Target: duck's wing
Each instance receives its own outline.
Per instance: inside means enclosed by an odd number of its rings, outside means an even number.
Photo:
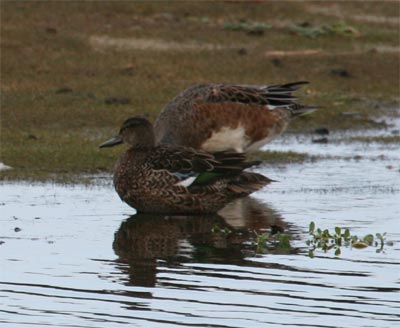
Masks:
[[[192,172],[201,173],[205,172],[228,173],[237,171],[241,171],[251,166],[259,164],[259,161],[255,161],[247,162],[245,153],[230,152],[226,151],[211,153],[189,147],[177,146],[162,145],[155,147],[147,159],[147,162],[151,164],[154,169],[164,169],[171,172],[186,173]]]
[[[232,150],[240,152],[257,149],[274,138],[285,130],[292,117],[301,115],[316,109],[316,106],[304,106],[296,103],[297,98],[291,93],[309,82],[301,81],[293,83],[279,85],[261,86],[222,84],[208,84],[191,87],[173,99],[164,109],[157,119],[155,124],[156,138],[159,143],[180,144],[212,152],[217,151]]]
[[[245,85],[219,84],[215,85],[211,88],[210,92],[205,98],[206,102],[215,103],[228,102],[266,106],[270,109],[278,107],[290,107],[295,104],[297,97],[293,96],[292,93],[304,85],[310,83],[306,81],[302,81],[293,83],[278,85],[271,85],[259,86]]]
[[[246,161],[246,157],[244,153],[226,152],[209,153],[201,150],[197,150],[187,147],[161,145],[155,148],[147,160],[154,170],[166,170],[171,174],[179,178],[179,185],[188,186],[195,182],[198,184],[206,184],[213,180],[223,176],[236,175],[240,174],[246,168],[259,164],[259,161]]]
[[[154,169],[165,170],[172,172],[175,172],[183,174],[193,172],[197,173],[213,171],[216,165],[221,164],[211,154],[186,147],[161,145],[157,147],[152,151],[147,160]]]

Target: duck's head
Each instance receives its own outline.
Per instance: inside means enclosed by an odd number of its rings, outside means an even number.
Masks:
[[[155,144],[155,138],[152,124],[146,119],[141,117],[133,117],[128,119],[123,123],[121,127],[118,135],[110,139],[103,143],[99,146],[100,148],[111,147],[120,144],[125,143],[133,147],[153,147]]]

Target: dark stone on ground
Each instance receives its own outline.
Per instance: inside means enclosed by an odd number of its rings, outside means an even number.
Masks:
[[[238,50],[238,54],[244,56],[242,55],[247,55],[248,53],[247,49],[245,48],[241,48]]]
[[[277,67],[281,67],[282,65],[282,60],[278,58],[273,58],[271,61],[273,65]]]
[[[56,94],[64,94],[73,92],[73,90],[71,88],[67,87],[62,87],[64,88],[60,88],[55,91]]]
[[[353,77],[352,76],[346,69],[342,68],[334,68],[336,69],[331,69],[331,74],[342,77],[347,78]]]
[[[318,128],[314,130],[314,133],[321,135],[328,135],[330,132],[327,128],[323,127],[319,128]]]
[[[328,143],[328,138],[324,137],[324,138],[313,139],[312,142],[313,143],[317,143],[324,144]]]
[[[129,98],[121,97],[120,98],[116,97],[108,97],[106,98],[105,99],[105,104],[110,105],[118,104],[119,105],[123,105],[131,103]]]

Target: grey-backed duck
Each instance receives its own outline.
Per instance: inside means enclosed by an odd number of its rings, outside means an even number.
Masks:
[[[302,81],[285,84],[264,86],[225,84],[200,84],[190,87],[179,94],[166,105],[154,124],[157,144],[170,144],[186,146],[211,152],[230,150],[241,152],[246,152],[258,149],[275,138],[283,132],[293,118],[309,113],[316,109],[316,106],[307,106],[296,103],[296,98],[292,93],[309,82]]]

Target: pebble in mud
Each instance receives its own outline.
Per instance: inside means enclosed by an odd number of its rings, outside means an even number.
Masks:
[[[275,58],[271,59],[272,64],[277,67],[281,67],[282,65],[282,60],[278,58]]]
[[[330,132],[328,128],[324,127],[321,127],[316,129],[315,128],[314,133],[321,135],[328,135]]]
[[[55,94],[62,94],[71,93],[74,91],[69,87],[64,87],[57,89],[55,92]]]
[[[353,76],[349,73],[349,71],[343,68],[334,68],[336,69],[331,69],[330,73],[333,75],[335,75],[340,77],[349,78]]]
[[[114,97],[108,97],[104,99],[105,103],[105,104],[110,105],[116,104],[119,105],[123,105],[131,103],[129,98],[121,97],[122,98]]]
[[[328,138],[324,137],[323,138],[313,139],[312,142],[313,143],[325,144],[328,143]]]
[[[242,56],[246,55],[248,54],[248,50],[245,48],[241,48],[238,50],[238,54]]]

